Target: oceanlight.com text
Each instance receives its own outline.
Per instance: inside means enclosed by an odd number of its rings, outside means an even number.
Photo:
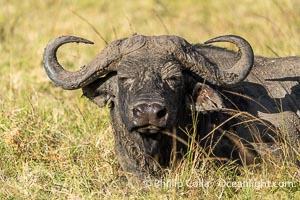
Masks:
[[[192,180],[179,181],[175,180],[167,180],[157,179],[155,180],[146,180],[145,183],[152,186],[157,187],[171,188],[169,187],[183,188],[181,187],[196,188],[225,187],[238,188],[249,187],[258,189],[263,188],[272,188],[274,187],[279,188],[292,187],[296,187],[295,183],[291,181],[280,181],[258,180],[253,180],[233,181],[229,181],[222,179],[215,180],[211,181],[206,181],[202,179]]]

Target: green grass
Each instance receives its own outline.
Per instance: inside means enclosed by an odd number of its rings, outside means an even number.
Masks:
[[[52,85],[45,73],[42,64],[42,56],[44,47],[51,39],[60,35],[74,35],[83,37],[95,42],[94,46],[70,44],[59,51],[59,58],[62,64],[73,70],[88,62],[105,46],[105,41],[110,42],[118,38],[129,36],[135,32],[148,35],[172,34],[181,36],[193,43],[201,43],[213,37],[225,34],[236,34],[245,37],[251,44],[256,55],[277,56],[300,55],[300,3],[295,0],[270,0],[262,1],[246,0],[239,3],[235,0],[217,1],[204,0],[174,1],[161,0],[129,1],[116,0],[91,1],[86,0],[80,1],[30,0],[26,1],[8,0],[0,0],[0,165],[0,199],[155,199],[205,199],[300,199],[300,170],[288,161],[279,161],[274,164],[264,163],[254,170],[247,167],[236,168],[233,164],[217,166],[208,160],[197,164],[195,160],[187,160],[178,167],[167,171],[164,182],[155,181],[148,185],[128,183],[122,179],[122,172],[119,168],[114,151],[112,128],[109,123],[109,109],[99,109],[87,100],[81,97],[81,91],[65,91]],[[293,183],[294,185],[267,187],[222,187],[223,180],[228,183],[241,182],[252,182],[260,183],[268,181],[279,183]],[[86,21],[77,16],[82,16]]]

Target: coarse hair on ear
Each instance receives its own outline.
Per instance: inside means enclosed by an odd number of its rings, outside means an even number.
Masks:
[[[195,110],[204,114],[208,112],[220,110],[220,109],[224,108],[223,98],[222,98],[218,92],[209,86],[203,83],[197,82],[194,86],[192,94],[192,100],[194,104]]]
[[[116,76],[115,78],[116,73],[112,72],[104,77],[97,80],[82,88],[83,94],[86,97],[94,103],[99,107],[101,108],[107,105],[112,108],[114,102],[116,87]]]

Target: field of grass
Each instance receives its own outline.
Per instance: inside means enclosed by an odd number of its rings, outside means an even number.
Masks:
[[[114,151],[114,142],[108,109],[100,109],[81,96],[81,91],[64,91],[53,86],[43,69],[42,62],[43,49],[51,39],[60,35],[76,35],[94,41],[96,45],[90,46],[72,44],[62,47],[59,56],[60,62],[70,70],[75,70],[93,58],[105,45],[105,41],[110,42],[118,38],[130,36],[134,33],[150,35],[172,34],[181,36],[193,43],[201,43],[213,37],[226,34],[237,34],[247,39],[253,47],[255,54],[273,57],[279,56],[300,55],[300,4],[298,0],[266,0],[262,1],[248,0],[239,1],[233,0],[216,1],[206,0],[169,1],[165,0],[127,0],[103,0],[99,1],[83,0],[29,0],[25,1],[13,0],[0,0],[0,153],[0,199],[153,199],[270,199],[300,199],[300,170],[291,163],[282,161],[261,165],[258,169],[252,170],[246,167],[237,169],[229,164],[219,168],[208,162],[201,163],[196,169],[193,162],[188,160],[178,169],[170,170],[165,180],[158,180],[148,185],[137,185],[123,180]],[[247,186],[234,185],[239,183],[251,184]]]

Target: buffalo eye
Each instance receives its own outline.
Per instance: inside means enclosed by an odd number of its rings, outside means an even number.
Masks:
[[[172,59],[168,61],[164,63],[164,64],[161,68],[161,76],[165,83],[173,90],[174,90],[180,85],[182,81],[182,77],[181,66],[179,62],[173,59]]]
[[[168,77],[165,78],[165,82],[167,83],[170,88],[175,89],[181,82],[181,76],[177,76],[176,75]]]
[[[128,76],[122,75],[121,75],[118,77],[119,81],[120,82],[126,86],[132,84],[134,82],[134,78]]]

